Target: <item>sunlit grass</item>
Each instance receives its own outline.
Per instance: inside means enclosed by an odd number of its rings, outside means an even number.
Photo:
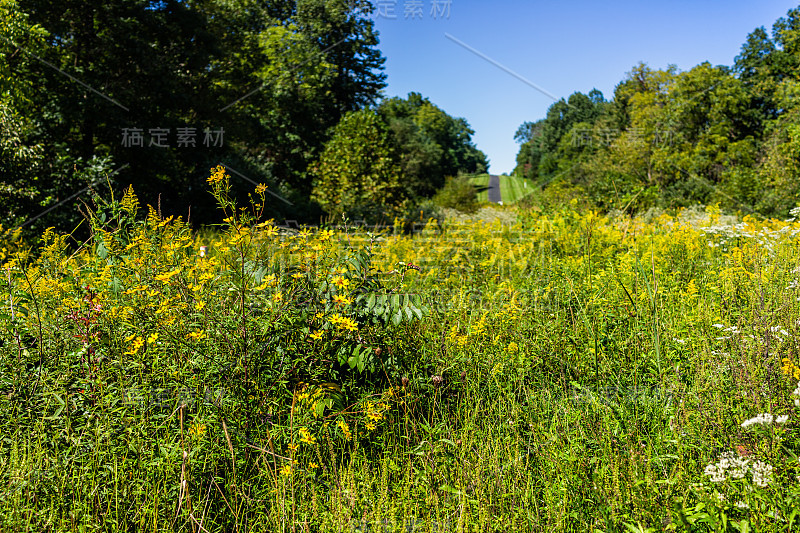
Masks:
[[[515,202],[533,192],[531,180],[526,180],[517,176],[499,176],[501,196],[504,205],[509,205],[515,203]]]
[[[482,174],[470,178],[470,182],[478,188],[478,194],[477,196],[478,202],[483,203],[488,202],[488,193],[487,191],[490,178],[488,174]]]

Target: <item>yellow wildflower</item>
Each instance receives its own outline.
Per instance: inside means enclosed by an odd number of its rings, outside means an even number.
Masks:
[[[343,433],[346,439],[349,440],[352,438],[352,435],[349,427],[347,423],[343,420],[338,420],[337,425]]]
[[[226,178],[225,169],[223,166],[220,165],[210,170],[213,173],[207,178],[207,182],[211,185],[222,182]]]
[[[206,433],[206,425],[204,424],[199,424],[197,425],[192,425],[189,429],[189,433],[194,436],[201,437]]]
[[[346,305],[350,304],[352,300],[344,296],[338,295],[334,295],[333,297],[333,301],[338,305]]]
[[[301,442],[303,443],[312,445],[316,443],[316,438],[311,434],[307,428],[301,427],[299,431],[301,438]]]
[[[350,283],[350,280],[345,278],[341,276],[335,276],[332,281],[332,283],[340,289],[343,289],[348,287]]]
[[[167,273],[160,274],[156,276],[155,275],[155,280],[165,282],[169,280],[172,277],[180,273],[181,269],[179,268],[177,269]]]

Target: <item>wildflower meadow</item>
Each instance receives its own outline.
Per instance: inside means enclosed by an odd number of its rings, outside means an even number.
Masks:
[[[232,201],[228,174],[218,166],[207,181],[226,222],[196,232],[183,219],[162,216],[157,208],[141,205],[132,186],[121,196],[106,195],[88,213],[92,236],[83,242],[48,229],[37,246],[25,247],[8,233],[3,241],[0,322],[0,531],[295,531],[299,532],[400,531],[790,531],[800,528],[800,382],[800,221],[726,217],[715,207],[642,215],[600,214],[572,203],[555,209],[528,204],[501,207],[508,221],[397,220],[393,226],[365,227],[344,219],[328,226],[292,228],[264,219],[265,187],[255,189],[247,206]]]

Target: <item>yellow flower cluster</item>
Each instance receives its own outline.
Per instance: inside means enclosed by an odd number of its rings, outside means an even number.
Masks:
[[[344,420],[340,419],[338,419],[336,424],[342,432],[347,440],[351,440],[352,436],[352,434],[348,424]]]
[[[358,331],[358,325],[356,321],[348,317],[343,317],[338,314],[333,314],[328,320],[339,329],[345,331]]]
[[[227,178],[224,166],[220,165],[211,169],[211,174],[207,180],[208,183],[213,185],[223,183]]]
[[[299,429],[300,437],[300,442],[306,444],[312,445],[316,443],[316,438],[310,432],[306,427],[302,427]]]
[[[789,358],[782,358],[782,364],[781,369],[783,373],[791,378],[796,379],[800,379],[800,367],[796,364]]]
[[[202,437],[206,432],[206,424],[197,424],[193,425],[189,428],[189,435],[196,437]]]

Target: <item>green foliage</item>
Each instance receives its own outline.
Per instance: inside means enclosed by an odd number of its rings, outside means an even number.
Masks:
[[[292,205],[275,198],[267,210],[277,218],[314,217],[319,209],[307,204],[312,184],[307,167],[318,157],[329,131],[345,113],[375,102],[385,84],[383,61],[373,27],[372,4],[365,0],[318,0],[261,2],[118,0],[101,3],[78,1],[2,0],[0,20],[5,38],[0,44],[0,92],[33,129],[26,146],[42,146],[39,169],[30,169],[30,182],[37,178],[34,205],[51,207],[50,197],[64,199],[87,185],[72,168],[85,166],[94,158],[109,158],[112,167],[120,169],[113,182],[118,193],[122,183],[137,182],[139,194],[149,203],[161,202],[164,214],[187,215],[190,204],[193,222],[210,222],[214,203],[203,191],[205,169],[222,161],[237,170],[231,192],[244,199],[251,188],[246,179],[265,182]],[[69,206],[43,217],[40,228],[52,224],[72,229],[79,219]],[[125,128],[142,130],[144,146],[125,146],[122,141]],[[151,130],[169,129],[164,147],[157,146]],[[193,143],[180,143],[178,128],[193,128]],[[206,138],[206,129],[217,139]]]
[[[13,109],[10,102],[5,98],[0,100],[0,177],[0,203],[3,207],[2,218],[5,224],[14,225],[24,223],[22,217],[29,214],[32,201],[40,192],[37,186],[39,180],[38,173],[40,169],[43,149],[42,144],[32,144],[29,140],[33,127]]]
[[[335,127],[318,160],[310,169],[315,178],[312,199],[316,201],[330,214],[337,218],[344,214],[360,218],[378,219],[394,205],[400,202],[399,169],[394,162],[386,130],[375,112],[369,109],[348,113]]]
[[[443,188],[437,192],[433,198],[433,202],[440,207],[456,209],[465,213],[474,213],[478,209],[477,194],[477,189],[470,181],[469,177],[460,174],[460,176],[452,177],[447,180]]]
[[[407,99],[391,98],[383,100],[377,108],[377,112],[387,124],[403,178],[402,182],[407,196],[414,198],[428,198],[444,185],[447,176],[453,176],[461,172],[468,173],[485,172],[488,167],[486,156],[473,145],[471,138],[474,132],[463,118],[453,118],[418,93],[410,93]]]
[[[253,205],[237,205],[223,168],[209,178],[226,223],[197,235],[182,221],[160,217],[152,207],[144,219],[131,189],[92,208],[92,239],[72,249],[66,236],[47,231],[35,259],[22,253],[2,258],[0,321],[0,484],[0,527],[4,531],[173,530],[290,531],[290,521],[321,533],[372,529],[519,532],[539,531],[784,531],[797,529],[798,424],[800,362],[794,349],[799,329],[797,223],[750,218],[725,222],[718,209],[630,218],[572,208],[516,209],[516,222],[445,223],[407,235],[307,228],[294,230],[259,221],[268,201],[263,186],[255,190]],[[714,481],[704,470],[726,450],[753,462],[746,476]],[[766,412],[786,416],[774,424],[742,427],[741,421]],[[754,487],[755,460],[772,465],[770,481]],[[547,187],[569,193],[568,182]]]
[[[606,102],[597,90],[587,95],[577,93],[552,105],[542,121],[522,123],[514,138],[521,143],[515,172],[540,184],[545,190],[558,180],[583,189],[589,203],[605,210],[617,209],[631,212],[656,207],[683,207],[695,204],[718,203],[725,208],[742,212],[784,216],[799,200],[795,173],[796,147],[792,144],[798,82],[800,9],[794,9],[774,24],[771,38],[762,27],[750,34],[732,68],[704,63],[682,73],[674,66],[655,71],[643,63],[636,65],[616,87],[612,101]]]

